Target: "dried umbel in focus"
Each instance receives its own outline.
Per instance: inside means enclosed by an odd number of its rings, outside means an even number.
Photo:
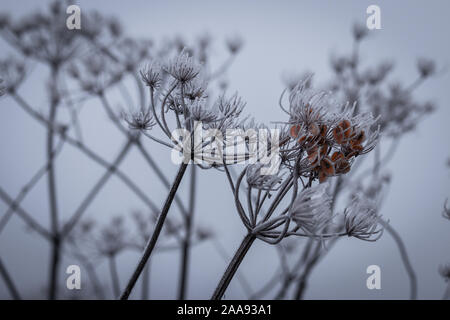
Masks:
[[[335,217],[331,211],[332,198],[329,194],[330,184],[324,183],[331,177],[348,173],[355,158],[373,150],[379,138],[379,129],[373,130],[376,125],[376,119],[369,113],[357,113],[354,105],[346,104],[342,106],[335,104],[328,93],[313,90],[307,78],[295,87],[289,97],[289,108],[280,107],[289,115],[289,120],[281,123],[279,145],[274,150],[279,150],[278,154],[271,154],[275,158],[279,158],[278,166],[271,172],[267,172],[267,164],[258,163],[249,165],[243,170],[235,184],[230,181],[235,197],[237,211],[249,233],[259,239],[272,244],[279,243],[284,237],[295,236],[310,237],[318,240],[346,235],[369,241],[375,241],[381,234],[381,230],[378,226],[379,218],[374,205],[368,205],[369,199],[363,198],[353,201],[342,216],[345,224],[334,223]],[[258,129],[263,127],[250,121],[244,128]],[[245,206],[239,193],[247,194]],[[246,177],[247,191],[243,182],[244,176]],[[273,144],[268,136],[267,146]]]
[[[324,92],[315,93],[302,82],[291,92],[289,110],[284,110],[291,116],[288,123],[290,139],[296,142],[292,144],[287,140],[280,150],[287,162],[299,154],[305,154],[306,161],[299,175],[307,177],[312,181],[317,178],[321,183],[333,176],[348,173],[355,158],[371,151],[375,146],[379,136],[379,129],[372,130],[377,120],[369,113],[355,114],[356,105],[351,106],[347,104],[340,107],[329,103],[330,96]]]
[[[378,224],[380,217],[378,216],[376,206],[367,199],[358,196],[353,202],[350,207],[346,208],[344,213],[345,219],[344,223],[346,232],[349,237],[353,237],[367,241],[377,241],[381,236],[384,229],[378,228]]]

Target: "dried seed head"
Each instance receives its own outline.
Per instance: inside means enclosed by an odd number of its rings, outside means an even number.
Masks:
[[[355,41],[359,41],[366,37],[368,33],[368,30],[366,26],[362,24],[358,23],[357,23],[353,25],[353,34]]]
[[[190,57],[184,48],[176,57],[169,61],[169,62],[165,67],[165,71],[173,77],[182,83],[185,83],[195,78],[199,73],[202,67],[193,59],[195,58]]]
[[[439,273],[445,280],[446,281],[450,281],[450,263],[446,263],[448,264],[441,265],[439,268]]]
[[[206,92],[208,85],[208,83],[204,76],[203,76],[201,72],[199,75],[192,80],[186,83],[184,89],[184,96],[190,100],[194,101],[193,100],[202,98],[206,98]]]
[[[0,61],[0,75],[4,81],[1,85],[3,87],[3,91],[9,91],[11,92],[16,90],[18,86],[22,83],[25,77],[26,73],[26,68],[24,62],[20,61],[13,57],[9,57]]]
[[[290,210],[292,218],[297,224],[301,228],[307,233],[314,234],[328,223],[331,221],[331,196],[327,193],[328,183],[324,184],[320,184],[302,191],[297,197]]]
[[[377,213],[375,203],[361,196],[356,196],[351,205],[345,209],[344,216],[344,221],[346,233],[350,237],[355,237],[362,240],[369,241],[377,241],[381,236],[383,231],[382,227],[377,229],[380,217]]]
[[[99,238],[96,242],[97,249],[100,254],[107,255],[112,255],[116,254],[125,248],[126,242],[126,234],[127,234],[123,218],[119,216],[112,218],[110,222],[100,230]]]
[[[158,88],[161,82],[161,67],[159,63],[155,61],[153,61],[153,62],[147,65],[142,69],[139,71],[141,76],[142,80],[145,84],[147,86],[154,89]]]
[[[205,123],[211,123],[217,120],[217,113],[207,107],[204,99],[196,99],[193,101],[189,101],[187,107],[190,113],[190,116],[192,120]]]
[[[244,43],[242,38],[240,36],[236,35],[232,37],[230,37],[226,40],[226,44],[231,54],[235,54],[242,48],[243,44]]]
[[[419,58],[417,62],[417,67],[420,74],[423,78],[430,76],[434,74],[436,70],[436,66],[434,61],[430,59],[423,58]]]
[[[132,111],[128,113],[123,113],[123,117],[125,121],[128,125],[130,129],[137,130],[150,130],[156,123],[151,112],[136,111]]]
[[[261,175],[261,168],[265,166],[261,163],[257,163],[248,166],[247,170],[246,175],[247,182],[250,187],[261,190],[276,190],[279,185],[282,181],[282,177],[276,174],[272,175]]]

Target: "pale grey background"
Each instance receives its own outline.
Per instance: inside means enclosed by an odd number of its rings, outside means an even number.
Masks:
[[[382,29],[371,33],[373,38],[363,45],[362,57],[366,63],[390,57],[398,63],[394,78],[410,83],[416,77],[415,58],[422,56],[435,58],[441,70],[449,66],[450,48],[448,39],[450,2],[446,1],[281,1],[117,1],[79,1],[82,10],[92,8],[120,17],[128,33],[136,37],[151,37],[157,41],[179,34],[191,39],[206,30],[215,38],[214,60],[219,61],[225,57],[223,42],[225,36],[238,33],[245,39],[245,47],[227,74],[232,90],[238,90],[248,103],[248,110],[263,122],[282,118],[276,105],[283,87],[280,78],[285,70],[313,70],[319,82],[330,78],[328,59],[331,52],[348,52],[351,44],[350,27],[354,21],[365,21],[367,5],[379,4],[382,11]],[[437,273],[438,264],[450,261],[450,223],[441,217],[443,201],[450,195],[450,169],[444,165],[450,154],[449,146],[450,94],[448,87],[450,74],[448,72],[424,84],[417,92],[417,98],[435,101],[440,108],[403,141],[396,157],[389,166],[393,181],[382,211],[404,238],[419,279],[419,299],[441,298],[446,285]],[[338,244],[313,273],[306,298],[345,299],[402,299],[408,297],[408,282],[396,248],[390,236],[386,234],[376,244],[346,238]],[[44,162],[45,130],[28,117],[8,98],[1,98],[0,103],[0,185],[13,195]],[[35,235],[25,233],[24,224],[15,216],[6,231],[0,235],[0,253],[25,297],[43,297],[42,289],[47,277],[47,243]],[[199,191],[205,199],[197,205],[196,222],[213,227],[231,255],[238,245],[245,231],[230,202],[231,198],[224,176],[216,172],[201,171],[199,177]],[[67,217],[103,170],[66,145],[57,164],[59,204],[63,216]],[[188,298],[208,298],[225,267],[224,262],[208,242],[193,249]],[[124,139],[109,123],[97,102],[84,108],[82,114],[83,127],[90,146],[111,159],[115,155]],[[86,213],[101,219],[144,206],[114,177]],[[175,298],[178,264],[178,253],[160,254],[152,264],[151,298]],[[277,260],[274,250],[259,242],[252,248],[241,269],[257,289],[271,273]],[[150,193],[156,203],[162,203],[166,192],[136,152],[121,167]],[[49,222],[45,178],[22,204],[43,222]],[[0,10],[18,16],[45,5],[45,1],[2,1]],[[382,290],[366,290],[366,267],[373,263],[382,268]],[[32,103],[46,111],[46,98],[38,88],[42,83],[29,83],[21,90]],[[138,255],[127,254],[120,257],[121,282],[123,286],[135,264]],[[153,152],[169,176],[173,176],[176,168],[168,163],[169,155],[164,149],[153,145]],[[227,296],[238,298],[246,297],[235,280],[230,286]],[[0,281],[0,298],[9,298],[4,283]],[[99,270],[102,278],[108,282],[109,277],[103,264]],[[0,42],[1,56],[6,51],[5,44]],[[65,258],[62,269],[74,261]],[[0,213],[8,208],[1,202]],[[62,272],[61,286],[65,281]]]

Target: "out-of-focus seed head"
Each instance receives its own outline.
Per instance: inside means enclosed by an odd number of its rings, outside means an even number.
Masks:
[[[354,36],[355,41],[360,41],[368,35],[368,30],[366,26],[362,24],[358,23],[357,23],[353,25],[353,30],[352,28],[353,34],[353,38]]]
[[[17,88],[22,83],[25,78],[26,72],[26,68],[24,62],[20,61],[13,57],[9,57],[0,61],[0,75],[4,81],[3,85],[5,92],[14,92]]]
[[[242,38],[240,36],[236,35],[233,36],[228,38],[227,37],[226,43],[227,47],[231,54],[235,54],[239,52],[240,51],[242,47],[244,42]]]
[[[447,198],[444,204],[443,211],[443,217],[449,220],[450,220],[450,208],[447,207],[447,204],[448,200]]]
[[[446,280],[444,281],[450,281],[450,263],[448,263],[440,266],[438,272],[439,270],[439,274]]]
[[[421,77],[425,78],[434,74],[436,70],[436,65],[434,61],[430,59],[424,58],[419,58],[417,62],[417,68]]]

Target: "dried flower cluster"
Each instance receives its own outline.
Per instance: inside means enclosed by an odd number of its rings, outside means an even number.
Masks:
[[[339,109],[327,103],[328,95],[324,93],[315,93],[308,89],[305,83],[301,83],[298,87],[291,92],[289,114],[290,134],[292,139],[296,140],[300,151],[306,152],[309,167],[314,169],[312,173],[305,173],[312,179],[318,178],[320,182],[324,182],[329,177],[349,172],[353,161],[357,156],[368,153],[375,147],[379,134],[379,129],[371,131],[376,119],[369,113],[355,115],[355,105],[351,107],[347,105]],[[292,156],[291,148],[288,153]]]
[[[289,116],[289,121],[283,122],[278,146],[280,159],[278,170],[267,176],[262,173],[263,164],[259,163],[247,166],[233,186],[237,210],[244,224],[251,234],[260,239],[269,243],[277,243],[286,237],[296,235],[321,239],[346,235],[373,242],[382,231],[378,227],[378,216],[373,208],[364,206],[364,200],[354,201],[344,213],[345,221],[344,226],[334,223],[335,216],[331,212],[331,197],[328,193],[331,185],[324,182],[331,177],[348,173],[355,158],[371,151],[375,146],[379,137],[379,129],[374,130],[376,121],[370,113],[355,113],[355,106],[346,105],[342,106],[335,104],[328,93],[314,91],[309,85],[309,78],[305,78],[290,93],[288,109],[281,107]],[[241,202],[240,191],[246,194],[247,207]],[[282,200],[292,193],[287,204],[280,208]],[[244,174],[247,182],[247,191],[242,191]],[[251,122],[252,128],[260,128],[261,126]],[[312,185],[318,179],[318,185]]]

